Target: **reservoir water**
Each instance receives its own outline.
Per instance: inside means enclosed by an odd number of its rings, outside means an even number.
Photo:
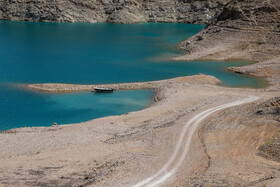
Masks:
[[[215,76],[223,81],[223,85],[237,87],[263,87],[264,84],[261,79],[232,73],[225,70],[225,67],[245,65],[249,62],[173,62],[171,58],[185,53],[177,49],[177,43],[189,37],[200,31],[204,26],[200,25],[148,23],[133,25],[125,25],[104,23],[100,24],[74,23],[37,23],[0,21],[0,130],[26,126],[48,126],[55,122],[62,124],[79,122],[110,115],[117,115],[144,108],[151,103],[153,92],[148,90],[130,91],[121,91],[113,94],[99,95],[90,93],[48,94],[18,89],[13,84],[24,83],[73,83],[88,84],[134,82],[165,79],[180,76],[193,75],[199,73],[205,73]]]

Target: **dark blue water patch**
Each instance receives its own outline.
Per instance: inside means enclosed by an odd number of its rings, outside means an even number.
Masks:
[[[2,98],[0,104],[0,131],[19,127],[50,126],[55,122],[59,124],[65,124],[76,123],[111,115],[120,115],[129,112],[143,109],[152,102],[153,91],[149,90],[124,91],[120,91],[110,94],[97,94],[90,92],[56,94],[40,93],[17,88],[12,86],[4,85],[0,85],[0,98]]]

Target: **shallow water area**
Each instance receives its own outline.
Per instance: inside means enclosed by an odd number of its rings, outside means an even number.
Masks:
[[[237,87],[264,87],[262,80],[254,77],[241,75],[226,71],[226,67],[243,65],[248,64],[243,62],[177,62],[170,60],[174,57],[185,53],[177,49],[178,42],[192,36],[203,29],[204,25],[172,24],[150,23],[131,25],[100,23],[96,24],[80,23],[40,23],[0,21],[0,101],[0,130],[26,126],[48,126],[55,122],[60,124],[81,122],[87,120],[110,115],[117,115],[144,108],[150,104],[153,96],[152,91],[123,91],[107,95],[96,95],[91,93],[55,94],[50,94],[21,90],[11,85],[21,83],[62,83],[95,84],[148,81],[165,79],[201,73],[209,74],[215,76],[223,81],[223,85]]]
[[[21,127],[51,126],[55,122],[59,124],[59,125],[64,124],[78,123],[101,117],[115,115],[120,115],[125,113],[143,109],[152,103],[153,91],[149,90],[123,91],[118,91],[114,93],[101,94],[97,94],[93,92],[83,92],[73,93],[55,94],[35,92],[18,88],[16,87],[5,85],[0,86],[0,98],[10,98],[8,99],[2,99],[0,106],[1,110],[0,115],[0,131]]]

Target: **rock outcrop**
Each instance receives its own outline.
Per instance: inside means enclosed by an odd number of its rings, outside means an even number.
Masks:
[[[209,0],[211,1],[203,0],[62,0],[0,0],[0,20],[36,21],[37,22],[103,22],[126,23],[153,22],[171,22],[190,23],[205,24],[209,23],[214,16],[218,14],[218,13],[229,0]]]
[[[222,12],[217,16],[215,20],[202,31],[193,37],[181,43],[180,47],[188,52],[188,55],[178,58],[178,60],[196,60],[200,59],[227,60],[252,60],[250,61],[260,62],[251,66],[230,68],[230,70],[240,73],[249,74],[257,76],[269,77],[269,81],[274,85],[278,84],[280,88],[280,81],[279,77],[280,73],[280,50],[279,46],[280,42],[280,7],[279,0],[233,0],[224,7]]]

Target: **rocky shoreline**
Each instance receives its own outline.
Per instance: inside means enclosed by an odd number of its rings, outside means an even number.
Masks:
[[[259,152],[256,148],[269,141],[278,134],[279,123],[268,115],[257,115],[258,111],[267,105],[263,102],[278,95],[278,92],[268,91],[264,89],[246,89],[221,87],[216,84],[221,82],[214,77],[206,75],[198,75],[189,77],[183,77],[167,80],[143,83],[134,83],[107,85],[119,89],[140,89],[149,87],[157,90],[157,96],[154,104],[143,110],[118,116],[112,116],[89,121],[78,124],[14,129],[0,133],[1,140],[0,145],[0,184],[7,186],[103,186],[130,186],[157,171],[165,162],[174,148],[177,135],[181,130],[187,119],[205,109],[252,95],[261,97],[260,101],[245,106],[235,107],[219,113],[202,123],[195,133],[191,148],[192,152],[185,160],[174,178],[168,182],[166,186],[225,185],[248,185],[252,183],[259,184],[266,177],[273,179],[280,175],[276,170],[280,165],[255,155]],[[52,92],[66,92],[91,90],[94,85],[37,84],[26,86],[30,89]],[[224,141],[230,137],[234,144]],[[238,167],[233,163],[240,162]],[[239,173],[231,172],[237,169]],[[224,157],[230,157],[224,161]]]
[[[196,35],[180,44],[180,48],[187,51],[189,53],[184,56],[176,58],[175,60],[212,60],[247,60],[257,62],[256,64],[250,65],[243,67],[233,67],[228,69],[237,73],[247,74],[266,78],[273,85],[274,89],[280,89],[280,59],[279,55],[280,51],[279,47],[280,39],[280,7],[279,2],[275,1],[245,0],[241,2],[237,1],[233,1],[224,7],[223,10],[217,19]]]
[[[59,93],[70,92],[91,91],[93,91],[95,87],[112,88],[115,90],[129,90],[150,89],[158,89],[162,87],[181,82],[189,82],[195,84],[218,84],[222,82],[218,79],[212,76],[206,75],[200,74],[202,75],[188,76],[175,78],[166,80],[154,81],[147,82],[129,83],[112,84],[96,85],[89,85],[67,84],[52,83],[40,84],[36,84],[20,85],[18,86],[26,88],[28,89],[40,91],[45,92]]]

